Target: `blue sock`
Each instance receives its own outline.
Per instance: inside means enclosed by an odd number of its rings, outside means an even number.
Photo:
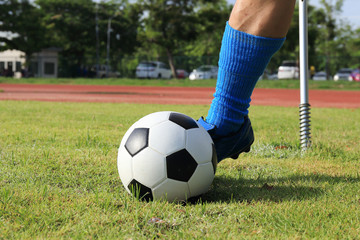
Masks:
[[[248,109],[250,105],[251,95],[259,78],[263,73],[273,54],[281,48],[285,38],[277,39],[261,37],[238,31],[229,26],[227,22],[221,45],[219,64],[219,68],[216,89],[210,109],[205,121],[218,127],[215,134],[225,136],[240,129],[245,117],[248,113]]]

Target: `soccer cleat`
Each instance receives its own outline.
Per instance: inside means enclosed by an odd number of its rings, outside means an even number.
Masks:
[[[249,152],[251,146],[254,141],[254,135],[250,120],[247,115],[240,130],[228,136],[220,136],[215,134],[216,126],[213,125],[206,122],[202,116],[198,121],[198,123],[205,128],[210,135],[213,140],[217,154],[218,162],[226,158],[237,159],[239,155],[243,152]]]

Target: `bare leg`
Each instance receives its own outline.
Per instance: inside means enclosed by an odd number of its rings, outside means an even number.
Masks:
[[[281,38],[285,37],[289,28],[291,22],[296,0],[237,0],[230,16],[229,25],[234,29],[257,36],[273,38]]]

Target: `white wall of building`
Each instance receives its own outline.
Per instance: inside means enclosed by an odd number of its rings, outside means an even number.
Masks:
[[[14,73],[14,77],[20,77],[21,75],[21,69],[25,68],[24,67],[25,61],[25,53],[22,52],[17,50],[5,50],[7,51],[0,52],[0,73],[3,73],[5,69],[6,70],[10,70]]]

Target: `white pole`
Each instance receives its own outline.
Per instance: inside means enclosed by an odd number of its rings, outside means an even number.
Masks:
[[[308,61],[308,21],[307,6],[308,0],[299,0],[299,28],[300,64],[300,103],[299,107],[300,111],[300,138],[301,146],[302,150],[307,150],[311,146],[310,135],[310,109],[308,89],[309,70]]]
[[[301,102],[299,103],[304,104],[309,103],[308,92],[308,80],[309,76],[308,69],[309,69],[308,62],[308,31],[307,4],[307,0],[300,0],[299,3],[299,33],[300,55],[300,87],[301,91],[300,98]]]

